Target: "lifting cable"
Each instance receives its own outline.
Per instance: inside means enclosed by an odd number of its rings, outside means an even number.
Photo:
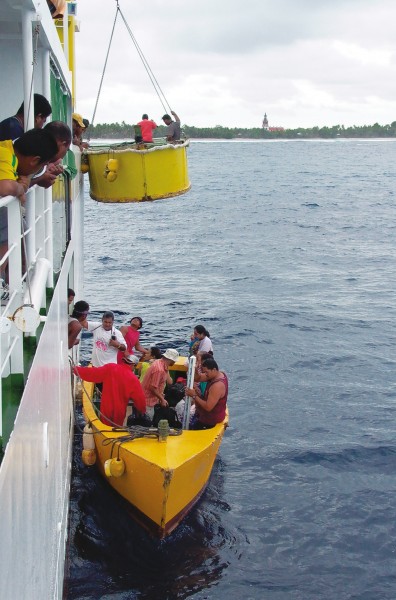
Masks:
[[[108,48],[97,97],[91,123],[93,126],[95,117],[100,94],[106,69],[116,23],[118,15],[119,13],[123,21],[133,43],[156,93],[161,104],[165,112],[171,112],[170,106],[150,66],[141,49],[120,8],[118,0],[116,0],[116,13],[111,34]]]

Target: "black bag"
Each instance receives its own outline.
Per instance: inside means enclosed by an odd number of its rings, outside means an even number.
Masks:
[[[134,408],[133,409],[132,414],[128,417],[127,422],[127,426],[130,427],[137,425],[145,427],[152,427],[151,420],[148,416],[148,415],[140,413]]]
[[[174,383],[170,385],[167,385],[165,390],[164,395],[170,407],[175,407],[177,403],[184,398],[185,394],[185,386],[181,383]]]
[[[154,406],[154,414],[152,423],[153,427],[158,427],[159,421],[164,419],[168,421],[170,427],[176,429],[182,429],[182,424],[179,420],[176,411],[171,407],[165,407],[158,404]]]

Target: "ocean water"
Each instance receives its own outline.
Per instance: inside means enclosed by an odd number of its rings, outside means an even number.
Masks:
[[[80,465],[80,436],[76,434],[66,589],[66,599],[168,600],[191,598],[198,600],[394,600],[396,596],[396,522],[395,283],[396,279],[395,166],[396,141],[337,140],[274,142],[192,142],[188,153],[192,190],[182,197],[150,203],[111,206],[86,199],[85,296],[97,317],[107,308],[116,311],[118,325],[137,313],[144,319],[142,342],[185,350],[194,325],[201,322],[210,331],[217,361],[230,377],[230,422],[205,496],[177,530],[163,542],[155,541],[130,520],[117,498],[96,472]],[[84,339],[83,356],[89,356],[89,339]]]

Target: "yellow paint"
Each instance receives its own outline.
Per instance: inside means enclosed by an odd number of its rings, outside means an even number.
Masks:
[[[75,67],[76,63],[75,58],[75,39],[76,23],[76,19],[74,15],[69,15],[68,20],[68,29],[67,33],[68,39],[68,55],[67,59],[72,78],[72,88],[73,106],[75,106],[76,90],[76,80]],[[64,39],[63,18],[55,19],[56,29],[62,46],[64,46]]]
[[[120,149],[120,145],[113,145],[99,152],[93,147],[87,150],[89,161],[90,194],[93,199],[104,202],[134,202],[152,200],[180,195],[186,192],[190,189],[187,160],[187,144],[173,145],[170,144],[149,149],[136,150],[136,146]],[[110,181],[107,176],[105,180],[102,175],[111,161],[117,161],[117,181]],[[109,154],[118,158],[109,158]]]
[[[168,437],[166,444],[159,443],[157,439],[141,438],[121,444],[119,455],[125,464],[125,473],[119,477],[111,477],[107,480],[115,490],[162,530],[166,531],[169,522],[185,510],[198,497],[208,482],[227,422],[224,422],[209,430],[201,431],[183,431],[181,435]],[[121,437],[124,433],[114,433],[96,417],[93,406],[85,393],[83,399],[83,408],[86,419],[91,422],[94,430],[98,432],[94,437],[99,459],[97,464],[104,474],[104,466],[111,457],[111,444],[103,445],[105,439]],[[93,384],[83,383],[88,395],[92,393]],[[109,474],[110,461],[105,472]]]

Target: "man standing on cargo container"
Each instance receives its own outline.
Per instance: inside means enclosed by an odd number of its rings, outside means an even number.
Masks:
[[[149,119],[147,114],[142,114],[142,121],[136,124],[140,126],[142,137],[142,141],[146,143],[153,143],[153,130],[157,128],[156,124],[153,120]]]
[[[108,425],[122,427],[125,419],[127,407],[130,399],[133,401],[134,406],[138,412],[144,414],[146,407],[145,395],[139,380],[133,372],[138,359],[135,355],[124,356],[122,364],[107,364],[101,367],[96,368],[82,367],[77,366],[73,368],[73,372],[83,380],[96,383],[103,383],[103,388],[100,409],[102,422]]]
[[[174,117],[176,121],[173,121],[169,114],[165,114],[162,119],[167,126],[166,137],[167,141],[173,143],[178,140],[180,140],[181,129],[180,126],[180,119],[177,114],[173,111],[170,112]]]

